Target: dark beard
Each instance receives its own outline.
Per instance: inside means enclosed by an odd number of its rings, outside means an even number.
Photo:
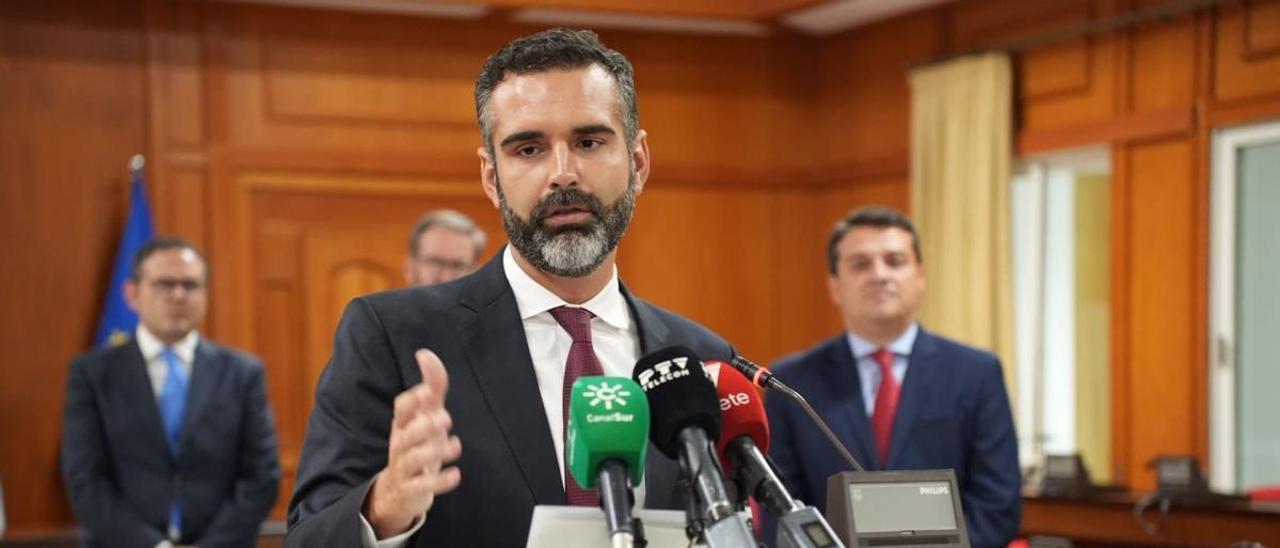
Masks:
[[[599,198],[574,187],[557,191],[547,196],[533,208],[528,222],[522,219],[507,205],[499,177],[494,175],[504,227],[511,245],[538,270],[562,277],[580,278],[592,273],[619,244],[633,215],[636,201],[636,173],[632,170],[625,193],[609,206],[604,205]],[[543,220],[551,209],[566,206],[579,207],[591,212],[593,219],[586,223],[551,227],[544,225]]]

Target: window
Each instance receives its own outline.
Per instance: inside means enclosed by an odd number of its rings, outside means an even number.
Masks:
[[[1111,476],[1110,447],[1110,331],[1109,268],[1110,170],[1108,149],[1097,147],[1023,159],[1016,169],[1011,189],[1015,335],[1018,391],[1015,413],[1018,422],[1021,463],[1033,466],[1042,462],[1045,454],[1081,454],[1095,482],[1107,483]]]
[[[1210,483],[1215,490],[1234,492],[1269,485],[1280,485],[1280,431],[1274,424],[1280,413],[1280,367],[1276,367],[1280,344],[1280,293],[1275,285],[1280,276],[1280,195],[1280,122],[1219,131],[1214,135],[1211,207],[1210,282],[1210,354],[1207,358],[1210,388]]]

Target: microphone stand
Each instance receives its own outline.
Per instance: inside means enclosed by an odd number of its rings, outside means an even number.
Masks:
[[[700,542],[704,543],[703,534],[705,525],[701,517],[703,513],[700,502],[694,492],[692,482],[687,471],[682,467],[679,473],[677,483],[684,498],[684,505],[686,520],[686,537],[695,543]]]
[[[598,474],[600,505],[605,514],[611,542],[613,548],[635,548],[635,525],[640,519],[631,517],[631,510],[634,504],[634,495],[628,477],[626,466],[621,460],[609,459],[602,463]]]
[[[771,512],[777,516],[776,548],[845,548],[826,520],[816,509],[793,498],[786,490],[772,465],[748,437],[742,436],[730,443],[733,451],[744,462],[737,462],[736,470],[747,490]],[[754,462],[757,466],[748,466],[746,460]]]
[[[772,376],[766,369],[741,356],[736,356],[728,363],[752,380],[753,384],[774,390],[785,395],[798,404],[818,427],[831,444],[854,471],[865,471],[862,467],[824,421],[811,406],[804,397]]]

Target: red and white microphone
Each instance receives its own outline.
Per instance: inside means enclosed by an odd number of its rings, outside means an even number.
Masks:
[[[764,504],[767,509],[776,515],[781,515],[801,507],[787,491],[770,464],[763,456],[769,445],[769,431],[767,417],[758,391],[746,377],[728,365],[718,362],[711,362],[706,365],[719,370],[711,377],[715,382],[722,412],[722,434],[718,447],[722,462],[728,476],[735,479],[745,494]]]
[[[726,474],[733,474],[742,458],[729,450],[739,438],[745,436],[760,453],[768,453],[770,436],[767,417],[758,390],[742,374],[723,362],[713,361],[704,363],[704,368],[717,390],[722,422],[722,434],[717,448]]]
[[[842,547],[830,526],[816,509],[805,505],[792,497],[763,453],[769,447],[769,429],[767,417],[759,392],[753,382],[732,366],[719,362],[709,362],[703,365],[716,386],[722,415],[722,432],[718,447],[726,475],[734,480],[746,495],[759,502],[767,511],[778,519],[777,545],[801,548]]]

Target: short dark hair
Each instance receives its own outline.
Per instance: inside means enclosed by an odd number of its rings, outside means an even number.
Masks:
[[[482,254],[487,241],[486,233],[468,216],[458,211],[450,209],[440,209],[427,212],[420,217],[410,234],[408,241],[408,253],[410,257],[417,257],[419,239],[425,232],[434,227],[445,228],[466,235],[471,239],[474,246],[474,255],[477,260]]]
[[[522,75],[559,69],[568,70],[599,66],[611,75],[618,87],[620,112],[627,144],[631,147],[639,130],[637,100],[633,67],[622,54],[605,46],[596,33],[589,30],[575,30],[563,28],[554,28],[512,41],[488,58],[476,80],[474,95],[478,122],[485,148],[493,155],[492,131],[493,125],[489,104],[493,91],[510,74]]]
[[[864,226],[883,228],[899,228],[911,234],[912,246],[917,262],[923,263],[918,234],[913,224],[907,216],[895,209],[883,206],[871,206],[853,210],[835,224],[829,238],[827,248],[829,274],[836,275],[839,260],[838,245],[847,233],[855,227]]]
[[[132,258],[130,272],[130,281],[136,283],[141,281],[142,271],[142,265],[146,259],[158,252],[173,250],[192,250],[200,259],[205,271],[205,276],[207,280],[209,270],[207,262],[202,254],[189,242],[181,237],[173,236],[159,236],[153,238],[136,251]]]

